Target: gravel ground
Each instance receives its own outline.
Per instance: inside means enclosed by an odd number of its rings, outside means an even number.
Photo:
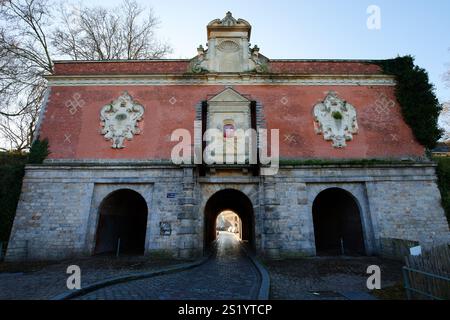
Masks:
[[[365,294],[370,293],[366,285],[367,280],[370,275],[366,273],[368,266],[377,265],[381,267],[382,288],[386,288],[392,286],[401,282],[402,276],[401,271],[402,263],[395,261],[382,259],[374,257],[348,258],[342,257],[332,258],[309,258],[296,260],[268,261],[265,262],[271,277],[271,298],[277,300],[346,300],[346,294],[360,293]]]
[[[67,267],[71,265],[78,265],[81,269],[81,285],[84,287],[99,281],[114,277],[136,272],[149,272],[163,267],[186,263],[187,261],[159,259],[150,259],[147,257],[93,257],[89,258],[76,260],[71,260],[55,263],[44,262],[22,263],[0,263],[0,300],[44,300],[49,299],[67,291],[66,284],[68,275],[66,273]]]

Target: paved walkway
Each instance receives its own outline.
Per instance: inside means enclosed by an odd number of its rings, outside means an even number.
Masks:
[[[69,265],[77,265],[81,267],[82,279],[81,283],[83,287],[112,278],[129,275],[131,273],[146,273],[155,271],[167,267],[174,266],[190,262],[171,259],[153,259],[149,260],[148,257],[117,257],[92,257],[84,259],[70,260],[53,263],[38,263],[34,262],[16,263],[0,263],[0,300],[41,300],[50,299],[65,292],[68,293],[66,282],[69,275],[66,272]]]
[[[208,300],[249,300],[256,299],[260,285],[260,277],[258,271],[242,249],[240,243],[232,233],[221,233],[218,240],[216,251],[212,258],[202,265],[193,269],[177,273],[110,286],[93,292],[79,298],[83,300]]]

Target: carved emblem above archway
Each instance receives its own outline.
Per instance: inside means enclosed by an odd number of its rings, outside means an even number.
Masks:
[[[140,134],[140,130],[137,123],[142,120],[144,113],[144,107],[134,101],[132,97],[125,91],[119,98],[101,109],[101,123],[103,127],[101,132],[104,136],[106,140],[110,140],[113,142],[112,147],[114,149],[123,149],[125,139],[132,140],[134,136]]]
[[[314,107],[315,127],[316,134],[323,134],[325,141],[333,141],[333,147],[338,148],[343,148],[347,146],[347,142],[353,140],[353,135],[358,133],[357,115],[354,107],[345,101],[339,98],[335,92],[330,92],[327,96],[324,101],[318,104]]]

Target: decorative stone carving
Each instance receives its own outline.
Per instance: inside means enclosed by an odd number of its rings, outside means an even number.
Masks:
[[[260,50],[258,46],[255,45],[253,49],[252,48],[251,59],[255,65],[255,71],[259,73],[267,72],[268,71],[268,67],[267,60],[264,60],[260,54],[259,53]]]
[[[135,102],[129,94],[126,91],[124,94],[110,104],[105,106],[101,110],[101,123],[103,128],[101,132],[104,136],[106,140],[110,140],[113,142],[112,147],[114,149],[124,149],[124,139],[132,140],[133,136],[140,134],[140,130],[138,127],[138,122],[142,120],[144,113],[144,107]]]
[[[236,144],[231,143],[233,140],[237,143],[235,134],[237,130],[241,130],[245,131],[251,129],[251,123],[250,100],[231,88],[227,88],[209,100],[208,101],[207,129],[217,129],[221,132],[223,132],[223,151],[216,150],[215,159],[217,164],[224,162],[227,157],[245,158],[246,163],[249,158],[249,151],[248,141],[246,141],[246,145],[245,154],[241,153],[240,154]]]
[[[259,49],[256,45],[252,50],[250,47],[251,25],[246,21],[242,19],[235,19],[229,11],[224,19],[216,19],[210,22],[207,27],[208,37],[208,50],[204,50],[202,46],[199,47],[197,56],[191,60],[190,71],[194,73],[210,72],[211,73],[234,73],[255,72],[260,73],[268,71],[268,59],[259,53]]]
[[[240,50],[240,46],[236,42],[229,40],[224,40],[226,41],[222,41],[217,47],[218,50],[227,53],[232,53],[237,52]]]
[[[333,141],[333,147],[338,148],[343,148],[347,146],[346,141],[353,141],[353,135],[358,133],[358,128],[356,111],[354,107],[345,101],[339,98],[335,92],[330,92],[327,96],[324,101],[318,104],[314,107],[315,127],[316,134],[323,134],[326,141]]]
[[[191,62],[191,71],[194,73],[200,73],[207,70],[202,66],[205,59],[205,51],[202,45],[200,45],[197,50],[198,54],[196,58]]]

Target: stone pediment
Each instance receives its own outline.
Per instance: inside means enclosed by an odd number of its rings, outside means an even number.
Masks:
[[[237,103],[241,102],[244,103],[248,103],[251,101],[250,100],[243,96],[232,88],[228,88],[223,91],[209,100],[207,101],[210,103],[215,103],[230,102]]]
[[[208,100],[207,125],[208,130],[215,130],[218,135],[223,137],[223,141],[221,142],[222,148],[215,150],[215,156],[211,155],[208,159],[218,164],[222,164],[226,157],[233,158],[237,157],[243,159],[249,159],[248,150],[248,140],[245,150],[238,150],[235,139],[238,139],[238,132],[245,132],[251,128],[251,119],[250,100],[232,88],[228,88]],[[231,145],[228,144],[232,141]]]
[[[247,32],[248,38],[250,41],[251,31],[251,27],[250,23],[243,19],[235,19],[231,12],[227,12],[225,18],[212,20],[207,26],[208,32],[208,40],[212,35],[213,37],[215,32],[221,32],[225,30],[231,31],[232,28],[235,32]]]

